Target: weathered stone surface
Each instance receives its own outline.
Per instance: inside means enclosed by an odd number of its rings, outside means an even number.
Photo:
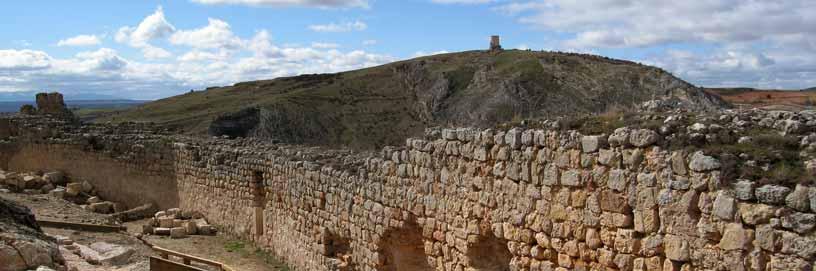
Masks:
[[[761,224],[768,223],[770,219],[774,217],[775,209],[771,206],[765,204],[761,204],[739,203],[739,212],[743,222],[749,225],[757,225]]]
[[[810,211],[810,203],[809,194],[810,188],[802,185],[797,185],[794,190],[794,191],[787,195],[785,202],[788,207],[801,212],[805,212]]]
[[[710,156],[706,156],[702,151],[698,151],[691,156],[690,161],[689,168],[695,171],[700,172],[710,171],[712,170],[719,169],[721,165],[719,161],[715,158]]]
[[[743,228],[742,225],[735,223],[731,223],[726,226],[724,230],[723,236],[719,244],[719,248],[726,250],[747,250],[749,245],[754,239],[754,234],[753,230]]]
[[[601,148],[602,148],[607,144],[606,141],[606,136],[584,136],[581,140],[582,146],[582,150],[586,153],[592,153],[597,151]]]
[[[663,239],[665,252],[667,259],[674,261],[684,262],[689,260],[691,255],[690,251],[690,247],[688,242],[682,238],[674,235],[666,235]]]
[[[785,202],[786,197],[790,191],[790,189],[786,187],[777,185],[771,185],[769,184],[755,189],[755,193],[758,200],[760,202],[768,204],[781,204]]]
[[[631,132],[629,136],[629,142],[636,147],[646,147],[651,145],[655,143],[659,140],[659,135],[655,131],[647,129],[638,129]]]
[[[82,191],[82,184],[80,183],[70,183],[66,185],[66,195],[74,197],[74,196],[78,196]]]
[[[816,226],[816,214],[802,213],[798,212],[794,212],[781,217],[782,226],[786,228],[794,231],[801,234],[807,233],[813,230],[814,226]]]
[[[749,201],[754,199],[754,194],[755,182],[748,180],[740,180],[733,184],[733,188],[735,195],[737,199],[745,201]]]
[[[713,204],[712,214],[716,217],[723,220],[730,221],[734,218],[735,213],[736,209],[736,203],[734,199],[724,191],[720,191],[717,196]]]

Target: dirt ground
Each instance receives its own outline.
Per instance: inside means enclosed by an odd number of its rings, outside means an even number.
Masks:
[[[274,271],[291,270],[268,254],[254,247],[250,243],[232,239],[220,233],[216,236],[190,236],[180,239],[173,239],[162,236],[147,235],[142,238],[146,242],[153,245],[191,255],[220,262],[225,264],[237,270],[254,271]],[[149,271],[148,260],[150,256],[158,256],[148,245],[135,236],[141,232],[141,225],[145,224],[148,220],[141,220],[125,223],[128,232],[114,233],[98,233],[43,227],[44,232],[53,236],[65,236],[79,244],[88,245],[95,242],[106,242],[131,247],[137,250],[132,257],[129,265],[117,268],[93,266],[87,264],[78,257],[63,249],[63,254],[69,264],[77,266],[80,271],[107,270],[132,271]],[[4,193],[0,193],[0,197],[17,202],[30,208],[38,219],[44,219],[80,223],[106,224],[106,216],[88,211],[73,203],[46,195],[33,195]]]

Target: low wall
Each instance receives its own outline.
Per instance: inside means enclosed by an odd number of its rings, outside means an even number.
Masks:
[[[576,132],[516,128],[509,130],[443,130],[442,138],[431,140],[409,139],[403,148],[387,148],[375,156],[297,146],[269,145],[251,140],[194,139],[162,135],[153,139],[166,148],[147,147],[137,160],[105,158],[100,152],[54,144],[24,144],[9,164],[21,167],[51,166],[99,180],[110,180],[107,175],[124,176],[110,181],[97,181],[97,187],[116,186],[110,192],[141,191],[175,194],[180,208],[201,212],[225,233],[249,240],[279,256],[297,270],[751,270],[811,270],[816,259],[816,239],[812,230],[816,227],[816,190],[810,182],[784,183],[728,178],[725,167],[735,161],[722,161],[694,150],[668,149],[660,141],[663,136],[651,130],[620,129],[607,136],[585,136]],[[101,144],[134,145],[135,137],[124,137]],[[103,168],[127,169],[122,172]]]

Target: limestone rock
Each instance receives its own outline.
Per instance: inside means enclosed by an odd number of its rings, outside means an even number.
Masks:
[[[726,250],[746,250],[749,244],[753,241],[754,235],[753,230],[743,228],[741,224],[733,223],[726,225],[723,236],[719,244],[719,248]]]
[[[788,195],[785,200],[787,206],[795,210],[802,212],[806,212],[810,210],[810,203],[809,194],[810,188],[802,185],[797,185],[794,190],[794,191],[789,194]]]
[[[784,203],[787,195],[790,191],[790,189],[784,186],[774,185],[769,184],[758,188],[754,191],[759,202],[770,204],[780,204]]]
[[[710,156],[706,156],[702,151],[698,151],[692,155],[691,160],[689,166],[692,170],[699,172],[704,172],[719,169],[721,165],[719,161],[715,158]]]
[[[82,184],[80,183],[70,183],[66,185],[66,195],[69,196],[74,197],[79,195],[82,191]]]
[[[790,229],[798,233],[803,234],[810,232],[816,225],[816,214],[793,212],[782,217],[781,221],[784,228]]]
[[[736,207],[734,198],[727,194],[723,191],[720,191],[717,196],[713,204],[712,214],[716,217],[723,220],[730,221],[734,218]]]
[[[631,132],[629,136],[629,142],[633,145],[637,147],[646,147],[652,145],[658,141],[659,137],[658,133],[652,130],[646,129],[638,129]]]
[[[597,151],[602,148],[607,144],[606,140],[606,136],[584,136],[581,140],[583,152],[588,153],[592,153]]]

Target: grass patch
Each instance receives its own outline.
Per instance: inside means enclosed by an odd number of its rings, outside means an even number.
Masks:
[[[239,241],[228,241],[224,246],[225,250],[232,253],[235,252],[241,252],[244,250],[245,246],[245,244],[243,242]]]
[[[800,155],[799,139],[794,136],[784,136],[774,132],[766,132],[761,130],[762,134],[752,134],[750,130],[746,135],[751,136],[753,140],[747,143],[724,145],[704,145],[704,151],[710,155],[718,156],[725,163],[731,162],[731,166],[724,169],[724,173],[736,178],[756,180],[762,183],[781,183],[794,184],[807,181],[807,176],[803,161]],[[744,158],[734,159],[738,156],[748,156]]]

